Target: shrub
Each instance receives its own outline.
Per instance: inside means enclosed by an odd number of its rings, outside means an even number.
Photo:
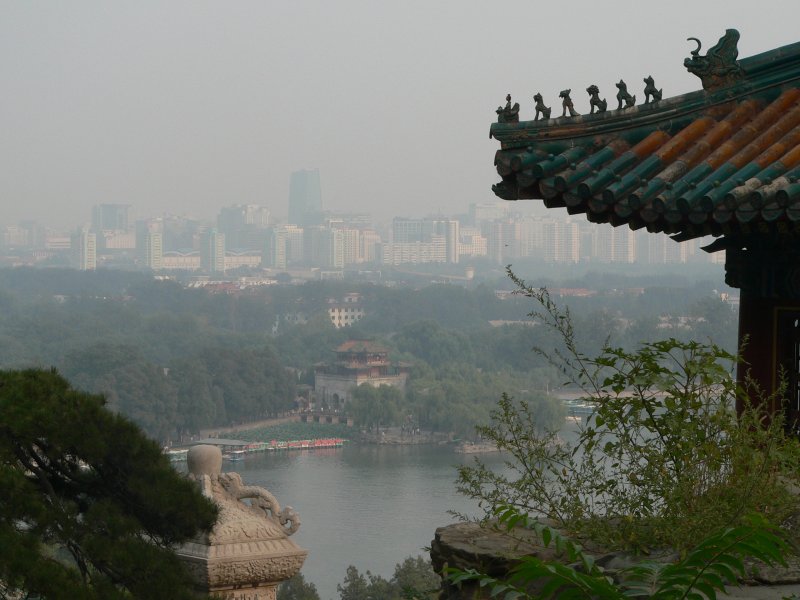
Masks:
[[[459,491],[482,501],[487,512],[504,503],[521,511],[553,520],[558,526],[612,547],[642,549],[661,545],[684,549],[719,528],[739,524],[745,514],[760,513],[772,524],[780,524],[797,509],[797,497],[789,489],[797,482],[800,459],[797,442],[785,434],[781,415],[766,415],[760,407],[770,405],[752,382],[743,390],[730,375],[737,358],[715,345],[669,340],[644,343],[633,352],[607,346],[594,358],[578,351],[569,311],[555,306],[546,289],[533,289],[511,273],[519,293],[536,301],[542,307],[530,316],[559,333],[564,346],[550,351],[539,349],[584,395],[583,400],[593,408],[573,445],[561,443],[556,433],[537,434],[536,417],[526,403],[504,395],[493,415],[493,426],[478,428],[479,433],[509,453],[509,476],[492,472],[479,462],[459,469]]]

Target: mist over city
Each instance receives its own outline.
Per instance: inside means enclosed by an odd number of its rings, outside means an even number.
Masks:
[[[548,105],[557,103],[559,90],[597,84],[605,95],[614,96],[614,83],[623,77],[641,97],[641,78],[652,75],[667,97],[695,90],[695,79],[681,64],[694,46],[686,37],[698,37],[711,46],[729,26],[741,30],[739,56],[748,56],[796,41],[791,20],[775,17],[794,13],[793,2],[768,2],[765,10],[753,11],[751,2],[727,2],[723,20],[716,4],[691,2],[580,2],[565,10],[557,4],[458,2],[380,4],[362,0],[350,2],[240,2],[233,6],[210,1],[140,2],[112,6],[88,1],[54,5],[44,2],[4,2],[0,22],[0,72],[6,93],[0,99],[0,158],[4,167],[0,185],[0,225],[16,226],[22,220],[35,220],[46,226],[69,230],[90,222],[93,205],[130,204],[130,220],[173,214],[212,222],[222,207],[234,204],[266,206],[276,223],[286,219],[291,172],[319,169],[326,211],[368,213],[374,220],[466,212],[470,204],[488,201],[497,176],[489,159],[497,149],[488,136],[489,124],[508,93],[522,106],[524,120],[533,117],[533,94],[540,92]],[[575,97],[576,107],[588,113],[588,100],[583,92]]]
[[[612,598],[737,593],[744,599],[800,596],[795,557],[800,524],[800,50],[796,2],[535,2],[216,1],[0,2],[0,448],[0,599],[94,598],[268,600],[461,600],[493,597],[538,598],[534,590]]]

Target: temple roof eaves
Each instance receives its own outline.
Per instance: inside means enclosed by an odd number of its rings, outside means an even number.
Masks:
[[[490,135],[502,144],[495,157],[495,166],[502,180],[492,188],[496,195],[507,200],[542,199],[548,207],[564,206],[572,214],[585,213],[588,220],[664,232],[683,240],[706,235],[734,235],[743,231],[800,231],[800,185],[795,184],[800,172],[800,42],[735,62],[738,32],[730,30],[708,54],[712,66],[703,73],[704,90],[610,111],[596,93],[593,104],[603,104],[595,114],[549,118],[550,112],[537,94],[537,115],[544,108],[544,120],[493,123]],[[690,71],[703,70],[707,58],[694,51],[686,63]],[[504,113],[512,120],[518,117],[519,105],[509,112],[510,96]],[[565,90],[564,113],[575,111],[567,103],[570,90]],[[505,109],[497,109],[500,122]],[[621,107],[626,97],[617,95]],[[586,92],[597,92],[595,85]]]

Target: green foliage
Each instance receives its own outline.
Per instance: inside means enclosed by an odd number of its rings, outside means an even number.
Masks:
[[[340,600],[431,600],[438,597],[441,581],[432,568],[430,561],[420,556],[406,558],[402,563],[396,564],[394,574],[390,580],[372,574],[368,571],[363,576],[354,565],[349,566],[342,584],[337,584],[337,590],[340,595]]]
[[[492,442],[511,457],[506,462],[506,473],[487,468],[477,457],[473,465],[466,464],[458,468],[458,490],[465,495],[478,499],[489,516],[497,505],[508,504],[525,511],[539,511],[545,516],[565,525],[577,520],[572,516],[580,513],[584,502],[580,487],[584,476],[571,448],[561,443],[556,432],[542,429],[536,413],[527,402],[515,400],[504,393],[491,413],[492,425],[476,427],[481,438]]]
[[[719,529],[690,550],[682,560],[674,564],[651,562],[642,562],[619,573],[617,581],[608,576],[579,545],[572,542],[551,528],[509,506],[497,509],[498,525],[511,534],[516,527],[531,529],[539,535],[545,547],[553,546],[557,554],[557,560],[543,560],[533,556],[523,556],[504,581],[470,570],[448,569],[448,581],[456,585],[474,581],[479,587],[491,589],[491,596],[511,600],[523,598],[551,599],[583,598],[601,600],[620,600],[631,597],[664,600],[681,600],[685,599],[716,600],[717,595],[745,575],[744,558],[755,559],[767,564],[785,564],[783,557],[789,550],[787,543],[777,534],[767,520],[758,515],[749,515],[741,526]]]
[[[443,431],[453,431],[462,436],[474,435],[476,423],[487,423],[498,394],[502,390],[513,390],[527,401],[537,414],[539,428],[557,429],[563,422],[564,414],[560,401],[548,396],[542,388],[542,381],[537,376],[507,370],[496,372],[479,371],[464,365],[452,365],[422,376],[412,377],[406,394],[407,404],[406,412],[414,415],[423,429]]]
[[[193,598],[187,576],[170,548],[213,526],[217,509],[188,481],[176,474],[156,445],[128,420],[105,409],[103,397],[77,391],[53,370],[0,371],[0,522],[0,580],[8,592],[18,590],[42,598]]]
[[[277,593],[277,600],[320,600],[316,587],[313,583],[306,582],[303,574],[299,572],[288,580],[280,584]]]
[[[328,318],[311,319],[307,324],[292,326],[278,336],[276,341],[288,365],[295,368],[308,371],[313,375],[313,364],[331,359],[335,348],[347,340],[350,333],[345,328],[335,329]]]
[[[382,385],[376,388],[368,384],[362,384],[352,391],[352,397],[347,406],[348,413],[353,417],[355,426],[371,430],[376,427],[388,427],[402,423],[404,416],[401,408],[402,400],[402,393],[397,387]]]
[[[345,577],[342,584],[337,584],[337,590],[340,595],[341,600],[369,600],[371,596],[370,591],[370,583],[368,583],[367,578],[374,579],[368,570],[366,576],[359,573],[358,569],[355,566],[351,565],[347,568]]]
[[[292,376],[283,368],[274,352],[268,347],[226,349],[225,353],[211,348],[194,348],[192,358],[182,358],[160,367],[147,360],[137,346],[101,342],[92,346],[71,351],[66,355],[64,372],[76,386],[91,392],[103,393],[107,396],[110,408],[128,416],[154,438],[165,441],[179,432],[196,431],[206,427],[267,417],[293,407],[294,383]]]
[[[535,412],[526,404],[504,395],[493,414],[494,426],[479,428],[480,434],[511,454],[510,475],[495,474],[478,463],[459,469],[459,490],[484,502],[487,509],[505,503],[555,520],[560,525],[613,547],[645,549],[664,545],[680,548],[718,528],[738,524],[743,516],[758,511],[777,525],[797,508],[797,498],[788,488],[799,479],[800,453],[797,442],[785,436],[780,415],[769,418],[747,398],[755,389],[741,390],[729,374],[735,357],[717,346],[674,340],[644,343],[634,352],[606,345],[595,358],[580,352],[570,313],[557,307],[545,289],[532,289],[511,274],[521,293],[539,303],[543,309],[530,315],[559,334],[561,346],[543,351],[571,384],[581,389],[594,412],[580,430],[575,447],[560,443],[553,433],[537,434]],[[736,401],[744,408],[737,418]]]
[[[704,533],[736,522],[742,514],[756,511],[767,513],[777,524],[797,507],[796,497],[787,490],[786,482],[796,477],[800,458],[796,441],[785,436],[782,417],[770,418],[740,390],[728,371],[734,358],[717,347],[670,341],[645,344],[635,353],[607,348],[599,358],[589,362],[593,381],[600,384],[592,397],[596,410],[581,433],[582,453],[593,458],[597,473],[614,473],[600,484],[588,487],[605,516],[626,517],[622,524],[607,525],[608,519],[596,519],[596,526],[606,528],[604,535],[633,545],[660,542],[677,545],[684,532]],[[738,398],[744,408],[738,416],[734,407]]]
[[[184,287],[176,281],[156,281],[145,274],[106,270],[85,272],[63,269],[0,269],[0,369],[54,365],[80,388],[106,394],[111,407],[130,417],[153,437],[164,441],[203,429],[262,418],[293,406],[293,383],[314,384],[313,364],[332,359],[332,349],[353,335],[385,337],[379,341],[397,351],[393,356],[414,365],[408,397],[401,399],[400,414],[412,414],[420,427],[469,435],[475,423],[486,423],[491,406],[501,390],[523,399],[522,390],[542,390],[561,381],[546,358],[530,352],[531,345],[547,348],[558,345],[558,335],[546,327],[488,326],[489,320],[523,321],[528,308],[521,296],[499,300],[491,286],[432,285],[425,283],[393,288],[355,282],[312,282],[299,286],[275,285],[231,295]],[[667,331],[678,340],[707,335],[728,349],[734,348],[735,316],[728,306],[709,296],[710,286],[672,280],[671,288],[650,274],[643,295],[620,294],[611,289],[643,285],[642,281],[618,275],[586,276],[566,284],[570,287],[592,286],[601,292],[592,298],[569,298],[576,313],[580,341],[600,349],[611,323],[620,331],[614,341],[629,351],[640,339],[656,339],[659,314],[691,315],[691,327]],[[327,299],[353,291],[362,293],[367,316],[353,328],[334,329],[326,315]],[[310,322],[292,326],[282,318],[296,312],[304,313]],[[277,321],[278,335],[271,334]]]
[[[466,335],[458,331],[449,331],[445,329],[435,321],[416,321],[404,327],[399,331],[393,341],[401,351],[408,352],[412,354],[434,368],[456,361],[463,363],[470,363],[474,362],[473,350]]]
[[[430,560],[421,556],[407,557],[403,562],[396,565],[391,582],[395,588],[400,590],[402,599],[410,600],[423,600],[429,598],[438,598],[438,593],[441,587],[441,579],[433,570]]]

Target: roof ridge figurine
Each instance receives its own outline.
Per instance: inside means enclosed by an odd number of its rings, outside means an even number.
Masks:
[[[616,96],[618,101],[618,106],[617,110],[621,110],[623,107],[623,100],[625,104],[625,108],[629,108],[634,106],[636,101],[636,96],[631,96],[627,90],[627,86],[625,82],[621,79],[618,83],[615,84],[619,91]]]
[[[536,93],[533,97],[535,102],[535,106],[536,112],[534,120],[539,120],[540,113],[543,117],[543,119],[550,119],[551,111],[550,107],[545,106],[541,93]]]
[[[571,89],[566,89],[559,92],[559,97],[562,98],[562,105],[563,109],[562,113],[562,117],[566,116],[567,111],[569,111],[569,116],[573,117],[578,115],[577,111],[575,111],[573,102],[570,97]]]
[[[498,116],[498,123],[519,123],[519,112],[520,108],[519,103],[515,103],[512,107],[511,102],[511,96],[509,93],[506,97],[506,107],[497,107],[496,113]]]
[[[651,102],[650,98],[652,95],[652,102],[659,102],[662,98],[663,88],[658,90],[655,86],[653,77],[649,75],[642,80],[646,84],[644,89],[645,97],[645,104],[649,103]]]
[[[597,85],[591,84],[586,90],[590,97],[590,108],[591,106],[590,114],[593,114],[595,111],[596,107],[600,113],[607,111],[607,103],[606,99],[601,100],[599,97],[599,89]]]

